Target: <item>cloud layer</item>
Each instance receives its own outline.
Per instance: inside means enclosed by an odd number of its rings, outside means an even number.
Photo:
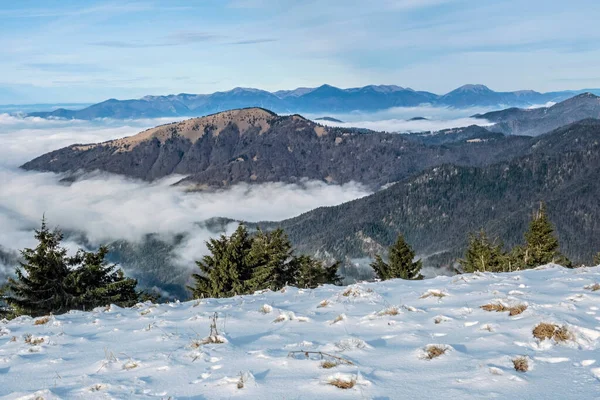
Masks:
[[[24,119],[0,114],[0,139],[4,145],[0,148],[0,247],[15,250],[35,244],[31,233],[39,224],[43,213],[51,225],[55,225],[66,231],[83,232],[93,246],[119,239],[135,242],[141,241],[145,234],[156,233],[167,242],[177,234],[186,233],[186,239],[177,250],[180,264],[193,266],[193,260],[200,258],[205,250],[204,243],[212,234],[196,223],[215,217],[223,217],[252,221],[285,219],[320,206],[334,205],[370,194],[362,185],[352,183],[339,186],[307,181],[299,184],[270,183],[259,185],[239,184],[227,189],[212,192],[188,193],[183,188],[170,186],[182,177],[174,177],[151,183],[103,173],[90,173],[82,180],[69,184],[61,182],[61,175],[50,173],[28,172],[17,169],[18,165],[42,153],[70,144],[96,142],[133,134],[144,128],[164,123],[164,120],[144,120],[130,121],[123,125],[117,121],[49,121],[32,118]],[[76,243],[68,243],[68,247],[75,249]]]

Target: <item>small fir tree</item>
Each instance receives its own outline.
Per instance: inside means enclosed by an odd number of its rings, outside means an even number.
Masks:
[[[459,260],[463,272],[470,273],[477,271],[490,272],[499,272],[506,271],[511,269],[509,265],[508,260],[502,249],[502,244],[496,244],[495,241],[489,239],[485,231],[481,230],[477,235],[471,234],[469,237],[469,243],[463,259]]]
[[[293,272],[294,266],[290,263],[293,258],[293,250],[288,237],[282,229],[277,229],[271,232],[264,232],[259,229],[252,241],[252,245],[248,257],[248,262],[252,268],[252,276],[248,284],[252,291],[267,289],[276,290],[284,286],[289,282],[293,282]]]
[[[235,232],[229,237],[222,235],[217,239],[211,239],[206,243],[210,254],[203,257],[201,261],[195,262],[203,274],[192,274],[196,285],[189,288],[195,298],[212,297],[230,297],[237,294],[245,294],[247,287],[247,281],[251,276],[251,269],[247,263],[252,244],[249,233],[244,225],[239,225]]]
[[[340,263],[336,262],[327,267],[323,265],[323,262],[306,255],[302,255],[294,258],[291,263],[291,268],[293,279],[293,286],[301,288],[315,288],[323,284],[331,284],[340,285],[341,279],[337,273]]]
[[[418,280],[423,278],[420,272],[422,264],[421,260],[414,261],[415,253],[412,249],[406,242],[403,236],[399,235],[394,245],[390,246],[388,253],[389,263],[385,262],[380,255],[376,255],[374,262],[371,265],[377,277],[382,280],[397,278],[409,280]]]
[[[517,249],[521,256],[520,262],[524,268],[532,268],[549,263],[560,263],[567,266],[571,263],[559,252],[559,242],[555,235],[553,226],[547,215],[545,204],[541,201],[539,209],[534,214],[532,218],[528,229],[525,235],[525,246],[521,249]]]

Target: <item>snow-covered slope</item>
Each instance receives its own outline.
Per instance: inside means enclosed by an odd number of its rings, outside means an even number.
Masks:
[[[461,398],[585,399],[600,398],[600,291],[592,291],[592,285],[600,281],[600,267],[571,270],[546,265],[535,270],[503,274],[473,274],[414,282],[397,280],[340,287],[328,286],[312,290],[287,289],[283,292],[270,292],[232,298],[160,305],[141,304],[131,309],[112,307],[52,317],[45,325],[25,316],[0,325],[0,395],[7,399],[104,398],[209,399],[230,398],[261,399],[402,399]],[[567,326],[572,338],[562,343],[534,338],[531,331],[540,321]],[[484,312],[482,304],[528,305],[523,313],[511,317],[508,312]],[[219,343],[202,343],[209,334],[211,318],[216,311]],[[531,369],[526,372],[514,371],[512,359],[525,355]],[[438,345],[447,352],[432,360],[425,357],[428,345]],[[337,378],[355,383],[349,390],[327,384]],[[300,350],[327,353],[342,359],[325,356],[324,360],[316,353],[289,353]],[[322,361],[342,362],[329,370],[321,366]]]

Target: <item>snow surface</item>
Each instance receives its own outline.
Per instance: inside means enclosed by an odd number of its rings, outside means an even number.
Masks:
[[[339,287],[327,286],[313,290],[286,288],[283,292],[267,292],[227,299],[214,299],[157,305],[144,303],[128,310],[113,306],[52,317],[46,324],[37,324],[28,316],[0,323],[0,396],[5,399],[69,398],[96,399],[154,398],[159,399],[405,399],[458,398],[589,399],[600,398],[600,291],[591,291],[591,285],[600,281],[600,266],[570,270],[550,265],[533,270],[502,274],[479,273],[417,281],[396,280]],[[574,338],[565,343],[535,340],[531,330],[541,321],[567,326]],[[507,312],[486,312],[479,307],[492,302],[529,305],[522,314],[510,317]],[[324,369],[318,354],[288,353],[301,350],[330,353],[352,363]],[[525,355],[531,368],[527,373],[514,371],[511,359]],[[426,346],[438,343],[447,353],[433,359],[426,359]],[[327,383],[336,378],[356,382],[353,388],[343,390]],[[210,338],[210,320],[216,311],[218,332]]]

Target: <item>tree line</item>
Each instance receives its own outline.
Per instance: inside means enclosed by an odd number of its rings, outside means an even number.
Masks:
[[[34,232],[38,244],[34,249],[26,248],[21,251],[22,260],[14,275],[2,289],[2,299],[5,304],[0,311],[4,316],[60,314],[74,309],[85,310],[110,304],[128,307],[145,300],[158,300],[157,296],[137,289],[137,280],[125,276],[122,270],[106,262],[107,247],[102,246],[95,252],[80,250],[70,257],[61,245],[64,235],[58,230],[50,230],[43,218],[40,229]],[[192,275],[193,285],[188,287],[194,298],[216,298],[253,293],[259,290],[278,290],[286,286],[313,288],[323,284],[341,284],[339,273],[340,261],[329,264],[310,256],[296,254],[286,233],[281,229],[265,232],[259,229],[252,234],[241,224],[230,236],[222,235],[207,242],[208,254],[196,262],[199,272]],[[458,261],[457,273],[481,272],[507,272],[532,268],[549,263],[557,263],[567,267],[573,267],[572,263],[561,253],[559,243],[542,202],[539,208],[533,215],[524,237],[524,243],[506,251],[503,244],[489,237],[485,231],[469,235],[468,245],[463,258]],[[377,254],[370,266],[379,280],[399,278],[409,280],[424,279],[421,274],[422,262],[400,234],[396,241],[387,251],[387,257]],[[600,266],[600,252],[593,262]]]

